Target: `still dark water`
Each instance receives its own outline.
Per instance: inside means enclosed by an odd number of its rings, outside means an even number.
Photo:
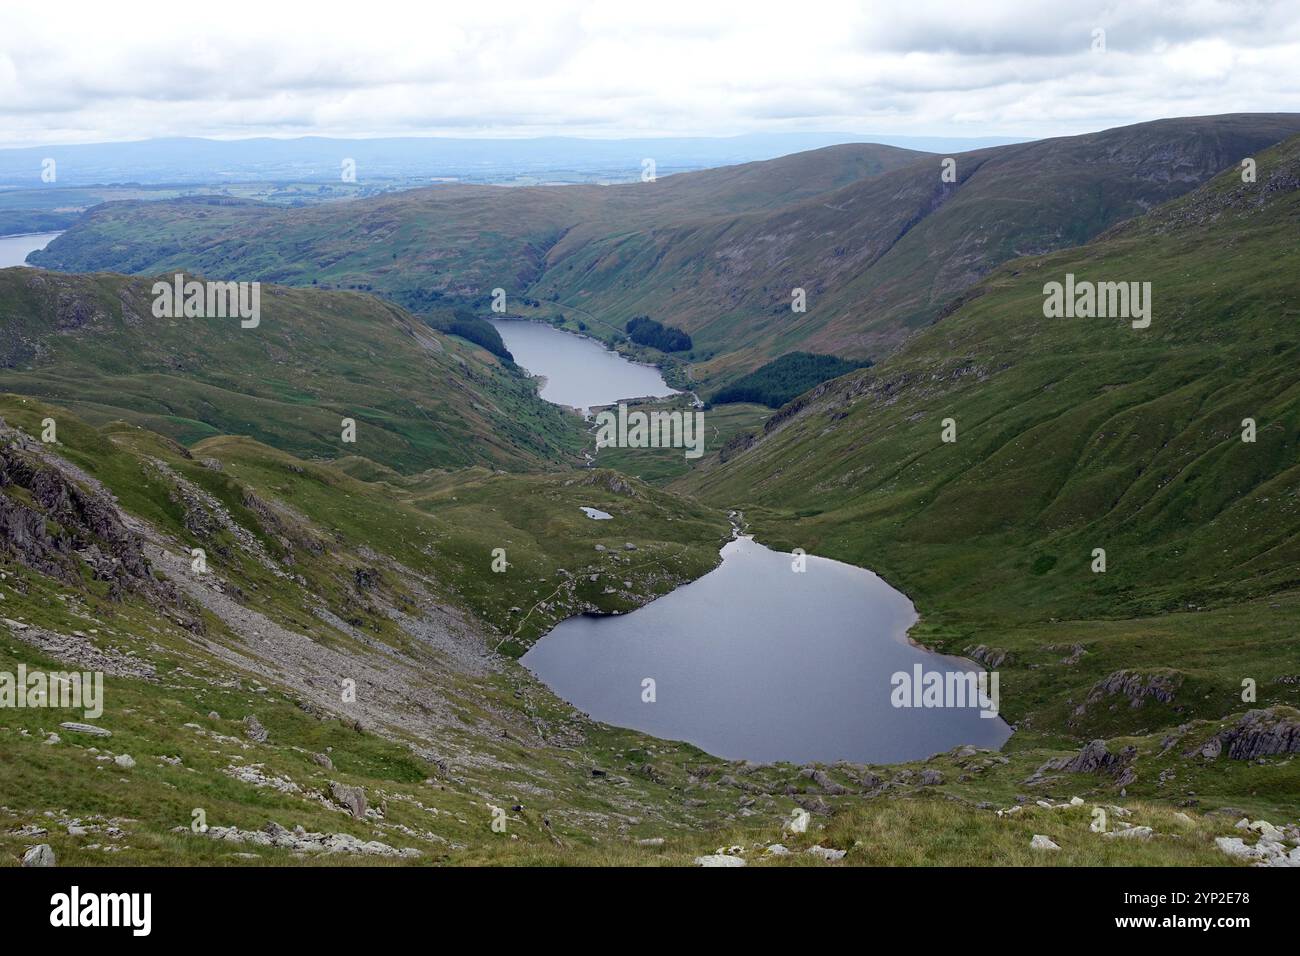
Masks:
[[[594,406],[613,404],[623,399],[672,396],[676,391],[668,386],[657,368],[632,362],[592,338],[558,330],[544,323],[519,320],[492,320],[518,364],[533,374],[546,378],[539,395],[546,401],[585,411]]]
[[[60,232],[9,236],[0,236],[0,268],[24,265],[27,255],[36,250],[44,249]]]
[[[917,616],[909,599],[869,571],[828,559],[808,557],[805,573],[792,572],[792,555],[773,551],[746,537],[725,545],[722,564],[711,573],[625,616],[574,618],[561,623],[523,656],[523,663],[559,695],[598,720],[692,743],[720,757],[759,761],[888,763],[920,758],[963,744],[997,748],[1011,735],[1002,718],[982,718],[976,708],[895,708],[891,703],[891,675],[921,665],[928,671],[978,671],[970,661],[930,653],[908,643],[904,635]],[[643,702],[643,679],[655,680],[655,703]]]

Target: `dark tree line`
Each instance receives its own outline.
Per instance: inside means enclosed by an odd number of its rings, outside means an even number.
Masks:
[[[444,316],[431,316],[429,320],[430,324],[441,331],[460,337],[480,346],[498,357],[510,362],[514,361],[513,356],[506,347],[497,328],[468,310],[458,308],[453,311],[449,319]]]
[[[835,356],[796,352],[786,354],[746,375],[721,390],[712,397],[712,404],[747,402],[778,408],[809,389],[823,382],[873,364],[870,360],[856,361],[842,359]]]
[[[677,329],[666,326],[646,316],[638,316],[628,321],[625,328],[633,342],[667,352],[686,351],[692,349],[692,341],[689,335]]]

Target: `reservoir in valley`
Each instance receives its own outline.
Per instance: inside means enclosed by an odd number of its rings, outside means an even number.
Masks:
[[[0,268],[25,265],[26,258],[31,252],[45,248],[60,232],[20,235],[0,236]]]
[[[508,320],[491,320],[517,363],[531,374],[545,379],[539,394],[545,401],[582,410],[584,414],[592,407],[612,404],[624,399],[671,396],[677,392],[668,386],[657,368],[632,362],[593,338],[563,331],[541,322]]]
[[[598,720],[670,739],[684,740],[720,757],[757,761],[890,763],[921,758],[965,744],[998,749],[1012,732],[999,716],[982,716],[979,706],[896,707],[893,675],[905,672],[977,673],[982,669],[968,660],[931,653],[908,642],[906,632],[918,617],[910,600],[870,571],[829,559],[808,556],[804,572],[793,571],[794,558],[741,536],[722,548],[722,563],[710,573],[626,615],[575,617],[561,623],[523,655],[522,662],[560,696]],[[653,702],[646,699],[647,680],[653,681]]]
[[[521,661],[557,694],[598,720],[669,739],[684,740],[720,757],[758,761],[889,763],[921,758],[965,744],[997,749],[1011,733],[999,716],[983,716],[976,700],[965,706],[895,707],[895,674],[975,675],[983,670],[969,660],[931,653],[909,642],[906,634],[918,617],[910,600],[870,571],[829,559],[807,556],[803,571],[794,571],[794,555],[770,550],[748,537],[737,537],[722,548],[722,563],[710,573],[628,614],[609,616],[579,616],[562,622],[530,648]],[[547,401],[584,410],[630,398],[673,394],[656,368],[633,363],[594,340],[530,321],[496,319],[493,323],[520,366],[546,379],[540,394]],[[618,540],[633,540],[637,530],[606,512],[584,506],[587,517],[609,524]]]

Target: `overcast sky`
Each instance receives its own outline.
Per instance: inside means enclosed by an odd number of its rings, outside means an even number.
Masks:
[[[925,135],[1034,137],[1069,134],[1174,115],[1300,110],[1300,0],[1058,0],[1054,2],[763,0],[534,0],[523,2],[421,0],[290,3],[232,0],[193,5],[171,2],[4,2],[0,14],[0,147],[105,141],[167,136],[395,135],[520,136],[558,134],[584,136],[719,135],[769,131],[836,131]],[[1097,29],[1104,30],[1105,52],[1093,52]]]

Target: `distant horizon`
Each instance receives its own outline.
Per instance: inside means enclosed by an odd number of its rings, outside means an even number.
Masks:
[[[604,139],[691,138],[870,129],[876,137],[1009,137],[1019,141],[1065,136],[1181,115],[1280,111],[1300,104],[1300,5],[1266,0],[1247,4],[1221,0],[1079,0],[1072,4],[999,0],[957,6],[942,0],[914,0],[903,7],[878,0],[808,0],[795,12],[772,16],[740,0],[664,0],[650,7],[612,7],[588,0],[536,5],[523,0],[495,0],[437,9],[373,0],[362,9],[326,0],[307,18],[292,8],[245,0],[187,10],[180,36],[136,25],[169,23],[176,11],[161,0],[140,0],[130,20],[115,6],[68,0],[55,16],[42,6],[6,5],[0,12],[0,142],[2,148],[120,143],[159,138],[544,138],[558,135]]]
[[[330,134],[324,133],[233,135],[152,135],[135,138],[60,142],[48,141],[22,145],[0,145],[0,152],[102,146],[129,145],[160,142],[238,143],[245,142],[293,142],[306,140],[372,142],[421,140],[451,142],[478,142],[493,143],[555,141],[606,143],[658,141],[731,141],[758,138],[832,137],[866,145],[891,145],[890,140],[945,140],[955,142],[985,141],[1000,144],[1024,143],[1051,137],[1007,134],[955,135],[948,134],[860,132],[837,130],[800,129],[796,130],[766,131],[756,130],[739,133],[710,134],[612,135],[549,134],[525,135],[450,135],[437,133],[367,134]],[[1089,129],[1074,133],[1053,134],[1062,136],[1077,135],[1101,131]]]
[[[779,131],[707,136],[477,136],[413,135],[390,136],[264,135],[240,137],[178,136],[86,143],[0,147],[0,190],[45,190],[60,187],[138,186],[142,188],[338,182],[343,169],[342,183],[385,190],[443,181],[511,186],[625,182],[641,177],[645,166],[663,175],[767,161],[838,146],[878,146],[932,155],[952,155],[1061,137],[1024,138],[992,135],[969,137],[814,131]],[[1152,123],[1214,118],[1172,116],[1105,129],[1136,128]],[[1088,129],[1075,136],[1100,134],[1104,129]],[[1271,115],[1300,115],[1293,111]]]
[[[1088,134],[1160,121],[1232,115],[1300,114],[1300,108],[1285,110],[1230,110],[1218,113],[1181,113],[1042,134],[994,132],[976,134],[940,133],[917,131],[902,132],[837,130],[827,129],[750,130],[742,132],[710,133],[638,133],[634,134],[530,133],[500,135],[411,131],[398,133],[351,133],[313,132],[237,134],[156,134],[129,138],[68,141],[46,141],[18,144],[0,142],[0,152],[104,146],[119,146],[163,142],[231,143],[269,142],[285,143],[309,140],[358,142],[421,141],[472,143],[543,142],[551,141],[605,143],[665,141],[702,141],[719,142],[766,138],[826,137],[841,140],[839,144],[892,145],[894,141],[948,141],[954,143],[980,142],[989,145],[1006,145]]]

